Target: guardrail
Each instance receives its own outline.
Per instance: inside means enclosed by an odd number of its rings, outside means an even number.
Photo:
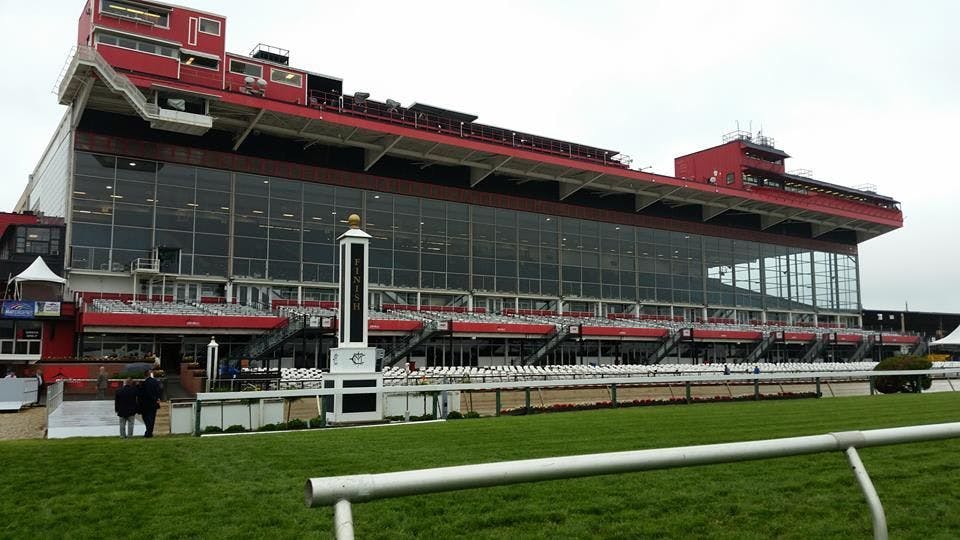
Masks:
[[[47,419],[52,414],[62,405],[64,393],[64,383],[62,379],[47,386],[46,405],[46,413]]]
[[[631,385],[655,385],[675,383],[693,384],[702,383],[745,383],[764,384],[788,381],[808,381],[812,384],[827,380],[844,379],[870,380],[881,376],[943,376],[960,374],[960,368],[948,369],[826,372],[711,375],[684,376],[676,375],[651,377],[645,376],[628,376],[607,378],[488,382],[412,384],[408,385],[385,386],[381,389],[384,394],[401,394],[452,391],[514,390],[592,386]],[[357,394],[367,394],[371,392],[371,388],[339,389],[307,388],[305,384],[298,389],[279,389],[256,392],[246,391],[222,391],[197,394],[197,401],[218,401],[240,399],[285,397],[289,398]],[[289,381],[295,384],[308,381]]]
[[[839,451],[844,452],[869,506],[875,539],[888,539],[885,512],[875,488],[857,452],[858,448],[937,440],[960,437],[960,423],[951,423],[823,434],[819,435],[740,442],[512,461],[375,474],[355,475],[307,479],[305,486],[305,504],[310,507],[334,505],[334,525],[336,538],[343,540],[354,538],[352,503],[388,498],[503,485],[724,463],[738,462]]]

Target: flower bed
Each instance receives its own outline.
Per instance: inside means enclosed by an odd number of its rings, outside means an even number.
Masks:
[[[752,395],[703,397],[691,397],[689,401],[685,398],[655,399],[645,399],[619,402],[605,401],[592,403],[570,404],[557,404],[546,406],[519,407],[500,410],[501,415],[519,416],[533,414],[618,408],[669,405],[681,405],[691,403],[705,403],[768,400],[780,400],[814,398],[819,396],[814,392],[783,392],[785,393]]]

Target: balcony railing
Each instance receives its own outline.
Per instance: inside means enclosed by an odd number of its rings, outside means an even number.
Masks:
[[[341,114],[371,119],[417,129],[514,148],[626,169],[630,166],[612,158],[621,156],[618,152],[558,140],[481,124],[454,119],[369,100],[358,101],[354,97],[318,91],[311,91],[308,105],[325,110],[333,110]]]

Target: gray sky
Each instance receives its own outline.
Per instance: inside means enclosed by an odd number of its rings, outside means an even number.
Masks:
[[[947,24],[960,20],[960,1],[820,1],[498,1],[368,1],[359,2],[183,0],[179,3],[227,16],[227,50],[246,53],[260,42],[291,49],[291,65],[343,78],[346,92],[369,91],[376,100],[419,101],[479,115],[480,122],[618,150],[632,156],[636,166],[652,165],[655,172],[673,174],[673,157],[718,144],[721,134],[737,126],[760,128],[792,156],[786,167],[812,169],[815,178],[849,186],[870,183],[903,203],[905,228],[861,244],[862,297],[865,308],[901,308],[908,301],[911,310],[960,311],[960,296],[954,289],[960,263],[956,242],[960,186],[951,167],[960,123],[960,35]],[[50,91],[76,39],[76,22],[83,4],[80,0],[0,1],[0,25],[8,35],[7,77],[0,89],[0,115],[7,127],[0,135],[6,188],[0,192],[0,210],[11,210],[64,110]]]

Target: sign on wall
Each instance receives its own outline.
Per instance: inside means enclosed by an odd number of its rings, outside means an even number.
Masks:
[[[48,316],[59,317],[61,313],[61,302],[51,302],[37,301],[35,309],[35,315],[38,317]]]
[[[34,318],[35,312],[35,302],[29,301],[4,300],[2,306],[2,315],[6,318],[11,318],[30,319]]]

